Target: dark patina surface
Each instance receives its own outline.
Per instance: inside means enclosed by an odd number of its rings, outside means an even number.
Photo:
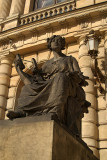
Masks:
[[[15,63],[16,69],[21,78],[25,85],[22,89],[20,96],[18,100],[18,104],[15,109],[15,111],[9,111],[7,115],[9,119],[13,119],[22,117],[31,116],[38,116],[50,114],[56,116],[60,123],[64,124],[65,125],[76,134],[80,134],[80,124],[81,120],[83,117],[84,113],[88,113],[88,108],[91,104],[89,102],[85,100],[85,93],[83,89],[82,90],[82,86],[87,86],[88,84],[85,80],[85,79],[89,78],[84,76],[80,70],[77,60],[73,57],[64,55],[62,52],[65,46],[65,39],[60,36],[53,36],[47,40],[48,42],[48,47],[53,53],[54,57],[46,62],[42,67],[41,69],[38,69],[35,59],[32,59],[33,67],[32,75],[23,72],[24,66],[19,54],[16,56]]]

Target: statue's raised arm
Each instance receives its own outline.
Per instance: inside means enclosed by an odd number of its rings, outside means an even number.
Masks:
[[[15,59],[14,62],[16,70],[20,76],[21,80],[23,81],[25,85],[30,84],[31,84],[31,81],[29,75],[27,73],[23,72],[23,69],[25,69],[25,65],[23,63],[20,55],[18,54],[17,54]]]

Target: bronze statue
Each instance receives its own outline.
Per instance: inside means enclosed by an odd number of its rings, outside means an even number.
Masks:
[[[24,66],[19,55],[16,56],[15,63],[16,69],[20,77],[23,81],[25,85],[22,89],[20,96],[18,100],[18,104],[15,109],[15,111],[9,111],[7,115],[10,119],[29,116],[35,116],[51,114],[56,115],[59,121],[63,124],[64,124],[70,129],[76,133],[78,133],[79,132],[80,122],[83,116],[83,114],[88,112],[88,108],[91,104],[89,102],[85,100],[85,93],[82,87],[88,85],[88,83],[84,80],[89,77],[84,76],[80,70],[77,60],[73,57],[64,55],[62,52],[65,46],[65,38],[60,37],[55,35],[53,36],[47,40],[48,46],[48,47],[53,53],[54,57],[46,62],[42,67],[41,69],[38,69],[35,59],[32,59],[33,67],[32,75],[23,72]]]

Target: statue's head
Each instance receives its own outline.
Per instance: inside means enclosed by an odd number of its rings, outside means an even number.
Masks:
[[[59,47],[60,50],[64,50],[65,48],[65,38],[64,38],[59,35],[53,35],[53,36],[47,39],[48,47],[51,51],[55,49],[55,47]]]

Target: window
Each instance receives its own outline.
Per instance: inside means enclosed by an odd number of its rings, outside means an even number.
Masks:
[[[66,0],[35,0],[34,3],[34,10],[41,8],[43,8],[57,3],[65,1]]]

